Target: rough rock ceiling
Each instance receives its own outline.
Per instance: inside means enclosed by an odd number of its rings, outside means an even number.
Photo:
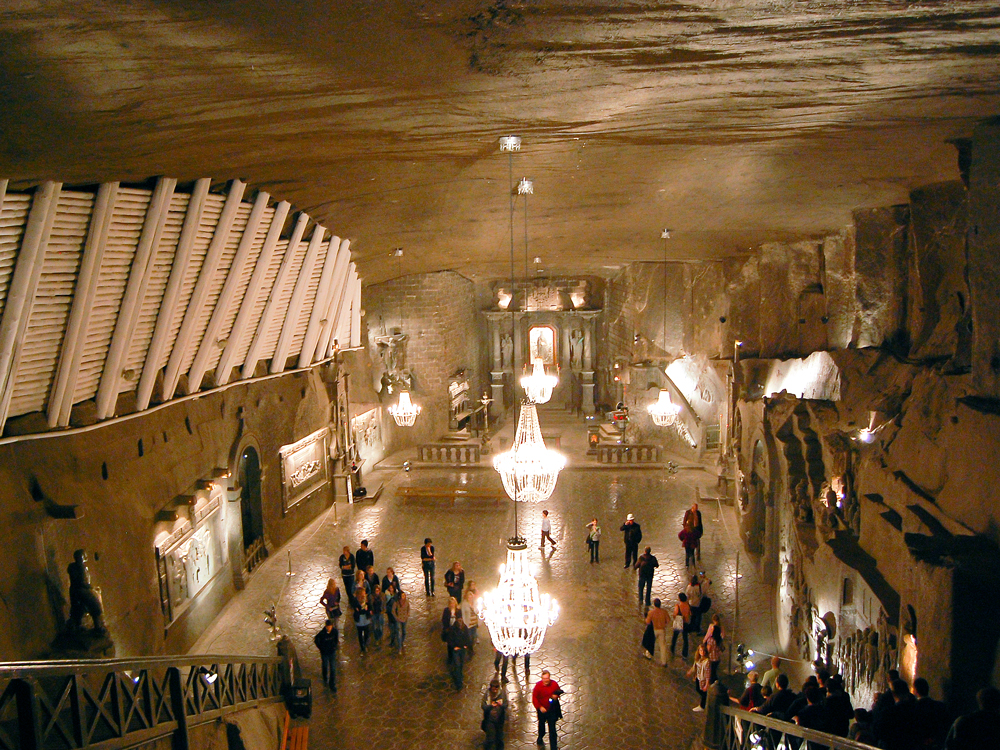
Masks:
[[[404,273],[450,268],[476,279],[509,274],[508,162],[497,150],[497,137],[514,132],[525,139],[512,173],[534,179],[528,222],[530,254],[544,273],[605,273],[625,262],[662,258],[661,228],[672,227],[671,259],[742,255],[759,242],[821,235],[847,224],[851,208],[903,202],[913,186],[958,178],[956,153],[946,140],[968,136],[975,121],[1000,112],[1000,6],[993,0],[914,3],[890,0],[804,2],[699,0],[688,3],[615,0],[472,1],[156,0],[49,2],[8,0],[0,22],[0,175],[21,188],[49,177],[71,183],[144,179],[161,173],[187,181],[208,173],[221,180],[238,176],[307,212],[351,242],[360,272],[371,283],[399,273],[390,248],[406,247]],[[524,260],[524,201],[518,200],[514,231],[519,268]]]

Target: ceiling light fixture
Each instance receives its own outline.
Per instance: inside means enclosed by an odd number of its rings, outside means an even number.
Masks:
[[[404,389],[399,392],[397,403],[388,407],[388,411],[393,418],[397,426],[404,427],[412,426],[421,410],[420,406],[412,402],[409,391]],[[402,334],[403,324],[403,297],[405,293],[401,285],[399,292],[399,333]],[[403,248],[395,248],[392,255],[397,258],[398,278],[402,280],[402,264]]]
[[[546,448],[542,437],[535,404],[526,400],[521,405],[514,441],[510,450],[495,457],[494,468],[500,474],[506,494],[516,502],[540,502],[549,498],[554,490],[559,474],[566,462],[565,457],[555,451]]]

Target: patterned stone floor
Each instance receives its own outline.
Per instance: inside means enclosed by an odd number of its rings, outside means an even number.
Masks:
[[[265,564],[193,649],[199,653],[271,653],[261,611],[275,601],[281,622],[296,644],[305,676],[313,679],[314,709],[310,725],[310,748],[408,747],[417,750],[436,748],[474,748],[482,745],[480,698],[493,673],[492,648],[484,625],[480,628],[478,649],[466,668],[464,690],[454,691],[447,672],[439,622],[446,600],[441,579],[448,562],[459,559],[481,592],[493,588],[515,520],[511,503],[449,507],[435,501],[406,505],[393,493],[401,480],[480,484],[498,482],[492,470],[415,469],[410,473],[383,471],[384,491],[378,501],[338,507],[313,523]],[[663,668],[641,657],[642,611],[637,602],[635,572],[623,570],[623,544],[618,529],[628,512],[634,513],[660,563],[652,594],[671,602],[682,587],[683,553],[676,538],[683,514],[699,488],[708,493],[715,477],[702,469],[684,469],[670,477],[660,470],[565,469],[548,503],[557,550],[537,550],[542,506],[519,507],[520,532],[528,538],[540,588],[557,598],[562,612],[531,664],[531,673],[507,684],[509,704],[505,744],[510,748],[534,747],[536,723],[529,692],[545,667],[565,690],[558,742],[571,748],[688,748],[701,727],[700,715],[690,710],[698,702],[679,655]],[[325,619],[319,599],[344,544],[355,550],[363,537],[370,540],[379,573],[391,564],[413,598],[405,653],[398,655],[385,645],[361,656],[353,626],[348,622],[339,657],[339,693],[335,696],[321,685],[318,655],[310,640]],[[703,566],[714,579],[715,607],[732,630],[735,604],[736,519],[732,507],[704,501]],[[750,566],[745,565],[740,585],[741,636],[763,650],[772,647],[772,601]],[[424,536],[432,536],[438,555],[438,597],[424,597],[418,550]],[[604,529],[600,564],[589,564],[584,525],[596,515]]]

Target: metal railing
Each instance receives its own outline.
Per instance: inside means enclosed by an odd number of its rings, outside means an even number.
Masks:
[[[720,708],[722,724],[722,740],[719,746],[721,750],[801,750],[874,750],[872,746],[837,736],[801,727],[797,724],[769,717],[730,706],[724,706]]]
[[[173,734],[175,750],[188,750],[188,728],[215,720],[225,714],[283,700],[280,657],[202,656],[0,663],[0,750],[81,750],[88,747],[109,750],[129,747]]]

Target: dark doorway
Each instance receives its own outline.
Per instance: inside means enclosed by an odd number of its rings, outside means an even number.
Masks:
[[[258,455],[254,447],[247,447],[240,458],[238,470],[238,478],[241,496],[243,545],[245,549],[249,547],[264,536],[261,488],[261,471]]]

